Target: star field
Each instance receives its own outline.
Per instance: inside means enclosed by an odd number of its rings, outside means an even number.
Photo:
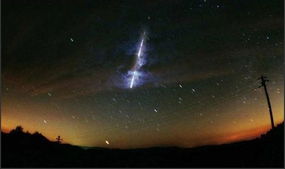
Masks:
[[[4,1],[3,16],[2,93],[2,130],[9,130],[20,124],[25,130],[41,132],[53,141],[59,135],[68,143],[84,146],[131,148],[169,145],[173,146],[192,147],[201,145],[216,144],[242,140],[256,137],[270,128],[270,122],[267,104],[263,89],[258,87],[261,83],[256,79],[264,74],[269,78],[268,88],[276,124],[284,121],[283,36],[283,9],[281,0],[263,1],[254,0],[250,1],[239,0],[235,1],[214,0],[160,1],[77,1],[73,2],[65,1],[34,1],[31,5],[29,0],[17,1]],[[146,43],[143,50],[144,64],[140,67],[144,74],[143,83],[133,88],[124,88],[126,76],[134,65],[142,32],[147,32]]]

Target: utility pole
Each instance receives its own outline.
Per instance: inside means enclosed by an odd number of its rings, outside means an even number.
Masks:
[[[274,123],[272,110],[270,100],[267,89],[266,85],[267,84],[265,83],[270,81],[266,79],[268,78],[262,75],[259,79],[258,77],[258,80],[261,80],[261,86],[259,86],[259,88],[263,86],[264,88],[265,93],[269,109],[270,116],[272,129],[274,128]]]
[[[58,144],[60,144],[63,139],[59,138],[61,137],[59,135],[56,139]]]

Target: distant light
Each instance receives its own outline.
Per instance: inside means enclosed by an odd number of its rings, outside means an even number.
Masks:
[[[74,39],[72,38],[69,39],[71,40],[69,41],[74,42]]]
[[[42,121],[46,124],[47,124],[47,121],[45,120]]]
[[[105,143],[109,145],[109,141],[105,140]]]
[[[179,86],[180,88],[184,88],[183,87],[180,83]]]

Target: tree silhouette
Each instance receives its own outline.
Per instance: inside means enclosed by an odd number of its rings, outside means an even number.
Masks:
[[[11,130],[11,133],[19,133],[17,134],[22,133],[23,133],[23,127],[19,125],[19,127],[18,125],[15,129]]]
[[[23,127],[22,126],[18,126],[14,129],[18,132],[23,132]]]

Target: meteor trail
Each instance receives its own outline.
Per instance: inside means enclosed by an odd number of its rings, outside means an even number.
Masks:
[[[138,58],[139,58],[141,54],[141,52],[144,40],[143,38],[140,44],[140,47],[138,52],[138,56],[137,54]]]
[[[133,74],[130,85],[130,88],[134,87],[133,86],[134,80],[136,75],[136,71],[134,71]]]
[[[141,40],[137,54],[136,61],[134,66],[131,72],[131,78],[129,88],[133,88],[133,87],[136,83],[136,81],[139,77],[139,72],[140,68],[144,65],[144,61],[142,57],[140,56],[142,56],[142,52],[145,39],[145,33],[144,31],[143,36]]]

